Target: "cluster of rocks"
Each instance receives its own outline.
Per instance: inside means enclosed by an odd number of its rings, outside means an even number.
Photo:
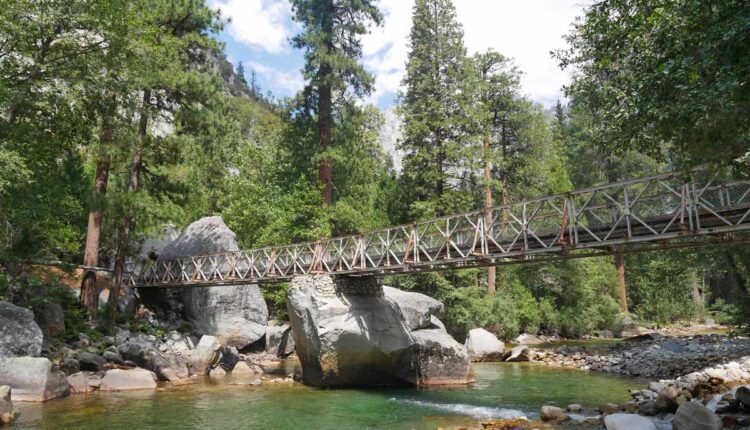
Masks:
[[[746,337],[729,337],[725,335],[706,335],[683,337],[665,337],[655,333],[634,337],[613,345],[601,346],[563,346],[553,349],[536,349],[531,352],[532,359],[550,365],[608,372],[653,379],[672,378],[699,370],[729,360],[737,359],[750,352],[750,340]]]

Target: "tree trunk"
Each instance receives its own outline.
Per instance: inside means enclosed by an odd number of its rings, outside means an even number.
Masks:
[[[322,153],[330,147],[332,142],[331,135],[332,109],[332,92],[330,86],[324,85],[320,87],[318,114],[318,124],[319,146]],[[331,206],[333,198],[332,169],[330,157],[324,156],[321,160],[319,166],[319,181],[323,187],[322,192],[323,201],[325,206]],[[321,71],[321,74],[325,72]]]
[[[129,238],[133,223],[132,214],[126,209],[118,238],[117,250],[115,259],[114,268],[108,301],[108,309],[111,320],[114,321],[116,315],[125,267],[125,262],[129,249]],[[147,134],[148,122],[148,105],[151,95],[151,90],[145,90],[143,97],[143,105],[139,123],[138,136],[138,144],[131,164],[128,185],[128,193],[132,194],[137,191],[139,184],[139,179],[142,166],[143,151]]]
[[[483,143],[485,163],[484,164],[484,180],[485,202],[486,213],[485,216],[485,222],[487,227],[487,231],[489,234],[489,228],[492,224],[492,213],[490,209],[492,205],[491,178],[490,151],[490,146],[489,139],[486,137]],[[496,267],[490,265],[487,269],[487,289],[488,295],[494,295],[496,288]]]
[[[615,252],[615,264],[618,275],[618,287],[620,307],[622,313],[628,313],[628,306],[626,290],[624,256],[622,249],[618,248]]]
[[[91,209],[89,215],[83,265],[95,268],[98,264],[98,256],[102,219],[101,205],[107,189],[110,164],[108,155],[103,155],[97,162]],[[93,319],[96,314],[98,302],[96,283],[96,271],[87,269],[84,275],[80,292],[80,304],[87,312],[89,319]],[[113,137],[113,132],[109,117],[110,112],[105,112],[102,123],[102,127],[100,135],[100,144],[105,152]]]

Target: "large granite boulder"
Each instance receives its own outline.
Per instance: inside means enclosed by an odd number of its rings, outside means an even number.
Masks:
[[[495,335],[482,328],[471,329],[466,339],[465,344],[467,352],[473,361],[502,361],[504,352],[504,343],[498,339]]]
[[[464,384],[472,381],[469,359],[462,346],[442,329],[431,324],[425,329],[411,329],[425,324],[414,324],[419,318],[409,319],[396,301],[389,297],[373,278],[351,278],[323,276],[304,276],[293,279],[288,294],[288,307],[296,351],[303,368],[303,379],[306,384],[318,386],[412,385]]]
[[[268,316],[268,308],[256,283],[243,285],[182,288],[183,315],[192,322],[193,330],[201,334],[215,336],[224,345],[232,346],[242,349],[264,337]],[[164,246],[158,257],[163,259],[205,255],[239,250],[236,240],[236,235],[224,223],[221,217],[216,216],[203,218],[191,224],[174,240]]]
[[[723,424],[721,418],[716,414],[701,404],[692,402],[684,402],[677,410],[673,423],[673,430],[719,430],[723,428]]]
[[[55,398],[69,395],[69,386],[66,377],[62,372],[54,370],[50,361],[46,358],[24,357],[9,357],[0,359],[0,385],[6,385],[11,386],[12,401],[44,401]]]
[[[31,356],[36,356],[41,353],[43,340],[43,332],[39,326],[35,321],[33,312],[28,309],[16,306],[8,302],[0,301],[0,357]]]
[[[161,352],[150,340],[145,337],[134,337],[118,347],[118,351],[125,360],[129,360],[135,363],[140,367],[153,371],[161,380],[170,381],[180,380],[189,377],[189,373],[186,359],[179,355],[170,353]]]

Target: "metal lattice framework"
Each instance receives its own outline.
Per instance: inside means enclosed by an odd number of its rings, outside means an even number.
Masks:
[[[627,252],[668,247],[698,246],[706,242],[684,240],[688,238],[718,238],[723,241],[733,241],[735,232],[750,231],[750,181],[718,181],[702,171],[696,171],[689,175],[670,173],[583,189],[478,211],[441,217],[413,224],[397,226],[355,235],[312,242],[208,255],[169,259],[130,265],[126,278],[130,284],[139,287],[160,286],[216,285],[273,282],[284,281],[303,274],[369,275],[475,267],[558,259],[577,258],[610,253],[617,249]]]

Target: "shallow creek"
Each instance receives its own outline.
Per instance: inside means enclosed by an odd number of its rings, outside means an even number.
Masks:
[[[555,404],[563,407],[570,403],[580,403],[588,412],[605,402],[623,402],[629,399],[628,388],[640,387],[644,381],[592,372],[551,368],[535,363],[479,363],[474,366],[476,382],[472,387],[418,389],[410,388],[322,390],[299,385],[266,383],[262,386],[243,385],[248,381],[234,380],[232,385],[204,379],[188,386],[167,387],[161,392],[100,393],[55,400],[42,404],[19,404],[22,414],[14,429],[108,429],[113,430],[232,429],[428,429],[465,425],[476,425],[482,420],[524,416],[537,419],[540,405]]]

